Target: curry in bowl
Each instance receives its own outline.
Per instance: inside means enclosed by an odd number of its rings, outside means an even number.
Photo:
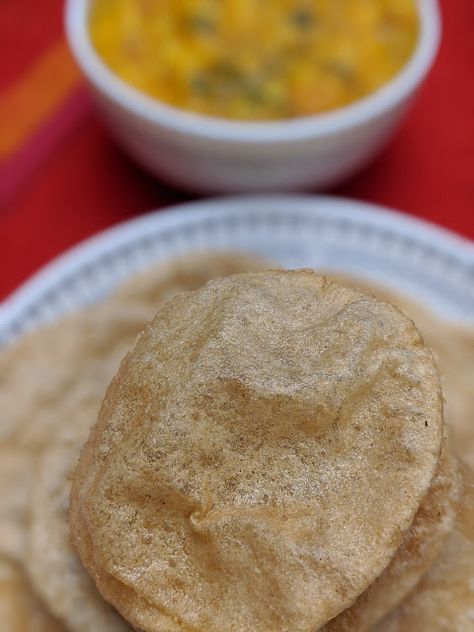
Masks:
[[[415,49],[419,30],[418,11],[413,0],[250,0],[94,0],[88,24],[94,46],[107,65],[121,78],[142,92],[172,106],[203,114],[237,120],[276,120],[310,115],[328,111],[347,105],[375,91],[395,76],[408,61]]]

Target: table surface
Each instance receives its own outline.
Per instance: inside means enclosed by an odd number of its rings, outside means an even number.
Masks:
[[[190,199],[190,195],[170,188],[145,174],[118,149],[103,128],[78,70],[71,59],[64,38],[62,23],[63,0],[1,0],[0,10],[0,300],[6,296],[35,271],[59,253],[83,239],[111,225],[144,212]],[[443,41],[436,65],[399,132],[382,154],[359,175],[332,191],[336,194],[375,202],[433,222],[474,239],[474,0],[440,0],[443,16]]]

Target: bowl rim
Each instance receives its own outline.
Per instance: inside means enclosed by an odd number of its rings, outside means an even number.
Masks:
[[[68,43],[79,67],[95,90],[121,108],[153,125],[200,139],[256,144],[261,142],[274,143],[320,138],[343,132],[378,118],[387,112],[395,109],[411,96],[427,75],[436,57],[441,37],[441,18],[438,0],[416,0],[420,23],[420,33],[415,51],[400,72],[375,92],[346,106],[324,113],[274,121],[238,121],[195,113],[174,107],[144,93],[126,82],[110,69],[95,50],[91,41],[87,24],[87,18],[91,0],[66,0],[65,13],[65,24]]]

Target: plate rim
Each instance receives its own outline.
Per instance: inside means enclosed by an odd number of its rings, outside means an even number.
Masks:
[[[321,212],[318,207],[325,208],[324,212],[349,221],[355,212],[358,221],[366,220],[371,224],[437,247],[469,266],[474,266],[474,241],[430,222],[382,205],[339,196],[312,194],[248,194],[201,199],[153,210],[118,223],[82,240],[58,255],[41,267],[0,303],[0,327],[5,326],[29,303],[57,279],[62,278],[86,258],[94,258],[144,233],[148,227],[159,225],[163,229],[185,223],[194,213],[217,215],[233,211],[242,212],[275,205],[280,213],[288,205],[288,212]]]

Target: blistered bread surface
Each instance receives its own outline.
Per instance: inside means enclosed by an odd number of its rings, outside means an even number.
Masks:
[[[343,288],[309,271],[237,275],[216,281],[197,291],[181,294],[162,308],[127,356],[106,395],[98,421],[83,452],[73,483],[71,515],[73,542],[100,591],[132,625],[147,631],[240,632],[312,632],[350,605],[388,565],[427,492],[437,468],[442,436],[442,405],[437,369],[413,323],[394,307],[351,289]]]

